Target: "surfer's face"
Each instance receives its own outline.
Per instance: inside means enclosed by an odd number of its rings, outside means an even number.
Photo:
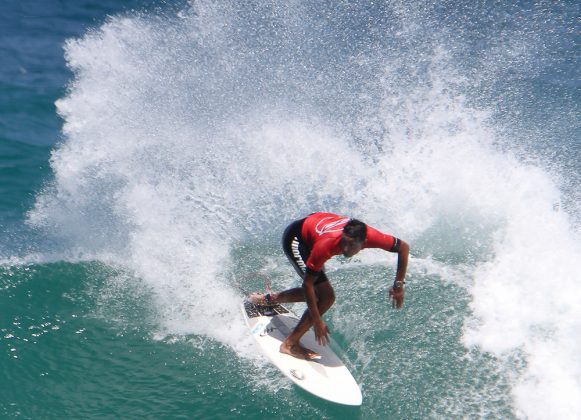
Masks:
[[[356,239],[343,234],[340,244],[342,252],[345,257],[351,257],[357,254],[361,250],[363,246],[363,242],[361,242]]]

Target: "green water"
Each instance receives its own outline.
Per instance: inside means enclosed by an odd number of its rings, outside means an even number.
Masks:
[[[495,360],[481,355],[470,355],[459,342],[466,296],[451,285],[443,286],[420,276],[409,278],[413,284],[405,310],[397,312],[389,308],[382,282],[383,270],[357,270],[356,276],[364,279],[365,287],[352,280],[355,273],[335,274],[338,305],[327,316],[335,340],[344,351],[343,356],[364,391],[363,407],[343,407],[322,401],[291,385],[273,368],[240,358],[233,349],[207,338],[196,336],[154,337],[146,293],[137,298],[126,290],[119,296],[103,296],[107,280],[120,273],[97,263],[54,263],[6,269],[2,272],[3,373],[9,386],[4,388],[2,414],[9,418],[59,418],[65,413],[74,418],[154,418],[233,417],[267,418],[273,415],[312,418],[384,418],[445,416],[451,408],[476,414],[483,408],[511,418],[508,397],[486,402],[481,395],[509,385],[495,369]]]

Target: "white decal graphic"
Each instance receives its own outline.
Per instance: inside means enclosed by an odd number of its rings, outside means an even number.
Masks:
[[[300,254],[299,247],[299,243],[297,238],[295,237],[292,242],[291,244],[291,248],[293,256],[294,256],[295,260],[301,269],[306,270],[306,266]]]
[[[325,224],[326,221],[334,218],[330,217],[325,217],[318,222],[315,228],[317,234],[322,235],[327,233],[332,232],[342,231],[344,225],[348,223],[350,219],[349,218],[345,218],[332,222],[328,222]]]

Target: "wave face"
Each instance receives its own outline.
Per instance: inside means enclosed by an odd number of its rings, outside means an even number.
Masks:
[[[255,270],[275,277],[275,287],[296,283],[277,245],[285,224],[316,210],[327,210],[354,216],[412,243],[411,294],[406,316],[417,323],[434,311],[449,314],[449,339],[477,363],[489,356],[500,379],[485,386],[466,379],[465,387],[472,400],[463,407],[460,385],[451,385],[439,402],[420,402],[431,408],[420,414],[471,416],[478,398],[501,401],[500,408],[490,403],[481,415],[510,415],[528,418],[572,418],[581,411],[581,365],[579,359],[581,316],[575,297],[580,295],[581,251],[579,213],[580,147],[575,135],[578,83],[574,83],[571,50],[574,6],[548,4],[495,6],[490,9],[467,2],[392,2],[364,5],[332,2],[310,5],[299,2],[195,2],[187,8],[111,17],[103,26],[65,44],[66,60],[75,77],[57,107],[64,121],[63,140],[50,157],[54,179],[38,196],[27,222],[51,237],[50,254],[56,259],[97,260],[133,272],[130,280],[149,293],[157,331],[160,335],[191,334],[209,337],[250,358],[239,316],[240,293],[234,284]],[[371,345],[376,320],[385,318],[385,305],[371,306],[361,336],[346,318],[356,317],[354,307],[338,301],[332,321],[364,367],[390,360],[371,351],[389,342],[414,359],[413,342],[387,337]],[[378,281],[351,288],[358,279],[358,271],[332,264],[344,294],[356,300],[364,288],[385,289],[384,268],[375,268],[385,258],[371,252],[358,261]],[[390,390],[372,370],[361,367],[359,379],[368,386],[368,395],[380,410],[381,394]],[[433,302],[442,298],[452,313]],[[441,288],[452,288],[451,296],[441,296]]]

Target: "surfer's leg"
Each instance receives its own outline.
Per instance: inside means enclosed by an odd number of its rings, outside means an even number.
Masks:
[[[305,301],[304,292],[301,287],[296,287],[298,288],[294,288],[279,292],[280,293],[272,293],[271,297],[275,303],[288,303],[303,302]]]
[[[300,358],[315,358],[319,355],[317,353],[300,345],[300,339],[311,327],[313,323],[308,308],[304,313],[299,322],[295,328],[281,345],[280,348],[281,352]],[[333,304],[335,300],[335,296],[334,291],[329,281],[325,281],[315,286],[315,290],[318,300],[317,304],[320,314],[323,315]]]
[[[306,267],[305,262],[310,253],[309,248],[305,246],[301,233],[303,224],[305,219],[301,219],[292,223],[286,228],[282,238],[282,244],[283,250],[289,261],[299,276],[303,279]],[[251,302],[258,304],[272,304],[287,303],[304,302],[305,300],[303,289],[299,287],[290,289],[276,293],[271,293],[269,297],[261,293],[255,293],[250,298]]]
[[[322,271],[315,283],[315,291],[319,305],[319,312],[322,314],[331,307],[334,302],[335,297],[333,289],[331,286],[325,273]],[[284,303],[288,303],[305,302],[306,300],[304,293],[304,289],[302,287],[298,287],[275,293],[270,294],[270,301],[275,304]],[[320,287],[318,286],[327,283],[327,286]],[[322,312],[320,308],[324,308]]]
[[[304,302],[305,300],[304,293],[302,288],[293,288],[280,292],[276,293],[272,293],[268,295],[261,293],[254,293],[249,296],[249,301],[256,304],[261,305],[273,305],[283,303],[287,303]]]

